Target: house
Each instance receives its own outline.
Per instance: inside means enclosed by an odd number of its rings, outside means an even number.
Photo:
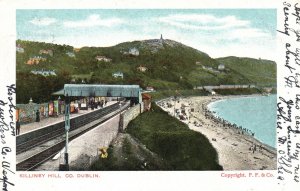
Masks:
[[[196,61],[195,65],[196,64],[197,65],[201,65],[201,62],[200,61]]]
[[[129,55],[135,56],[139,56],[139,50],[138,49],[134,47],[135,48],[130,48],[128,52]]]
[[[147,88],[146,86],[146,91],[155,91],[153,87],[149,86]]]
[[[141,72],[146,72],[148,69],[149,68],[142,66],[140,66],[136,69]]]
[[[24,47],[23,49],[19,43],[16,47],[16,51],[19,53],[24,53]]]
[[[110,58],[108,58],[104,56],[96,56],[95,58],[97,61],[110,62],[113,60]]]
[[[213,68],[212,67],[202,66],[202,68],[208,70],[213,71]]]
[[[220,70],[218,70],[212,67],[208,66],[202,66],[202,69],[207,70],[211,72],[218,73],[220,73]]]
[[[66,53],[69,57],[73,57],[74,59],[75,55],[74,52],[68,52]]]
[[[135,46],[134,48],[130,48],[129,51],[125,51],[121,50],[120,53],[122,53],[124,55],[139,56],[139,51]]]
[[[80,50],[80,48],[73,48],[74,53],[75,52],[79,52]]]
[[[42,75],[46,77],[49,76],[56,76],[56,74],[54,70],[47,70],[41,69],[43,70],[33,70],[30,72],[36,75]]]
[[[218,70],[222,71],[223,70],[225,69],[225,65],[224,64],[220,64],[219,66],[218,64]]]
[[[119,78],[119,77],[123,79],[124,76],[122,72],[118,71],[119,72],[115,72],[111,75],[115,78]]]
[[[29,58],[29,59],[26,64],[30,65],[39,64],[40,61],[46,61],[47,59],[40,56],[36,56]]]
[[[146,93],[143,93],[142,96],[142,101],[144,104],[144,111],[149,111],[151,108],[151,95]]]
[[[53,56],[53,51],[49,49],[50,50],[46,50],[42,49],[39,51],[39,54],[46,54],[52,56]]]
[[[37,63],[34,59],[30,58],[26,63],[28,65],[32,65],[40,63],[39,62],[38,60]]]

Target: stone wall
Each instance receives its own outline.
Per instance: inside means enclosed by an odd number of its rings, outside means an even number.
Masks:
[[[256,85],[252,84],[248,84],[250,85],[227,85],[211,86],[202,86],[194,87],[194,89],[208,90],[219,89],[234,89],[249,88],[256,88]]]
[[[69,152],[70,170],[76,170],[74,171],[83,170],[88,170],[92,163],[99,159],[100,152],[99,149],[102,148],[108,148],[112,140],[117,137],[119,126],[119,119],[120,115],[116,115],[116,116],[101,124],[97,127],[89,131],[77,138],[73,140],[69,147]],[[63,156],[63,152],[61,155]]]
[[[142,112],[143,112],[143,103],[141,103],[136,105],[132,107],[131,107],[127,110],[121,114],[120,123],[120,131],[124,131],[127,127],[130,121],[134,119]]]

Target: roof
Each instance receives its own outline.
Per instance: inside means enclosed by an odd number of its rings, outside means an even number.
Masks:
[[[151,99],[151,95],[146,93],[143,93],[142,95],[142,99]]]
[[[64,87],[64,93],[62,93],[66,96],[98,96],[117,97],[139,97],[140,93],[140,89],[139,85],[118,85],[90,84],[65,84]]]
[[[64,89],[62,89],[53,93],[51,94],[54,95],[64,95]]]

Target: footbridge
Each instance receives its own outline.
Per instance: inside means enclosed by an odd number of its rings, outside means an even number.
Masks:
[[[94,96],[109,97],[124,97],[129,99],[133,102],[136,103],[140,103],[142,102],[141,89],[138,85],[112,85],[96,84],[98,85],[92,84],[65,84],[64,87],[63,92],[64,96],[69,97],[90,97]]]

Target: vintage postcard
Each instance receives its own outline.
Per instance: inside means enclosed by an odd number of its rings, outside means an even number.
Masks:
[[[291,190],[299,185],[300,118],[299,114],[300,40],[300,5],[295,0],[285,1],[268,0],[238,3],[233,0],[219,1],[197,1],[185,2],[181,0],[160,2],[152,2],[131,0],[125,1],[45,1],[31,0],[26,3],[15,1],[4,1],[0,3],[6,8],[1,14],[1,38],[0,59],[3,64],[1,71],[0,124],[1,130],[2,190],[60,190],[68,188],[75,190],[125,190],[160,190],[165,189],[180,190],[184,188],[212,190]]]

